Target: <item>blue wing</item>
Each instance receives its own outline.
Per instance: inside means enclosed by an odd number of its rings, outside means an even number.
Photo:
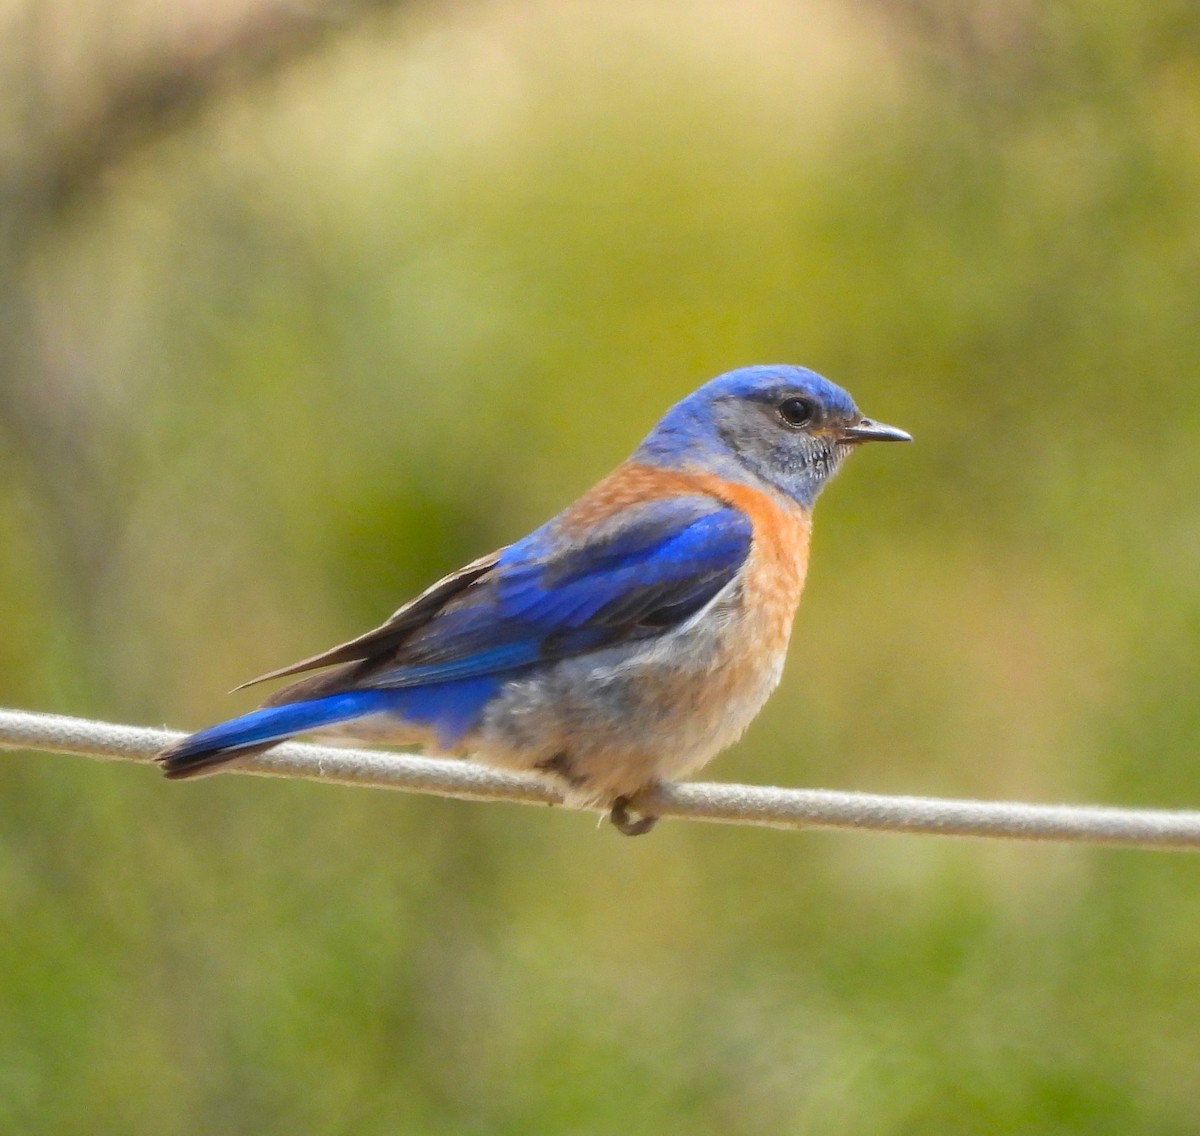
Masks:
[[[583,653],[620,642],[656,636],[693,616],[734,579],[749,551],[753,529],[746,515],[709,496],[696,495],[655,502],[623,512],[579,538],[568,539],[557,520],[475,566],[486,566],[415,618],[407,607],[373,633],[304,664],[305,668],[346,660],[346,648],[353,647],[356,662],[337,673],[306,680],[278,694],[273,702],[352,688],[402,688],[454,681],[519,669],[541,661]]]

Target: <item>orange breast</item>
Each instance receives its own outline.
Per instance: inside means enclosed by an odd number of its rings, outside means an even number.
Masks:
[[[754,537],[749,558],[741,576],[746,616],[746,633],[754,643],[752,649],[761,651],[765,656],[781,655],[786,649],[795,612],[803,591],[808,565],[811,531],[811,513],[795,503],[776,495],[747,486],[729,482],[709,474],[702,474],[698,478],[710,492],[745,513],[752,521]]]

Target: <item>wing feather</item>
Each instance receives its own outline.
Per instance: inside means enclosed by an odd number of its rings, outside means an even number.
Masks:
[[[273,694],[270,705],[356,688],[400,689],[517,671],[541,661],[584,653],[617,643],[659,636],[699,611],[736,577],[752,546],[752,523],[744,512],[709,495],[697,494],[654,501],[622,512],[584,536],[565,539],[553,521],[520,542],[482,558],[437,582],[378,628],[330,650],[252,681],[257,682],[341,663],[336,670],[307,678]]]
[[[362,661],[393,650],[412,629],[434,616],[453,598],[474,584],[494,568],[506,549],[500,549],[477,559],[439,580],[402,606],[381,625],[353,639],[295,663],[264,674],[243,683],[232,690],[239,690],[268,681],[340,663]]]

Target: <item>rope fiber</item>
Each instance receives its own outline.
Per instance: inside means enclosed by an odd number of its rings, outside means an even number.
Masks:
[[[1192,811],[991,802],[716,783],[681,783],[661,787],[641,795],[634,804],[638,812],[660,816],[788,829],[825,828],[1101,844],[1146,848],[1200,850],[1200,812]],[[500,800],[527,804],[560,805],[563,799],[552,787],[532,777],[499,771],[472,761],[428,758],[382,750],[365,750],[288,743],[229,768],[228,772],[398,790],[473,800]],[[156,753],[185,735],[170,731],[13,710],[0,710],[0,749],[26,749],[112,760],[149,763]]]

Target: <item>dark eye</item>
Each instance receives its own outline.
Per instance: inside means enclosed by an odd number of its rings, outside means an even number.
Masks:
[[[781,402],[777,409],[779,416],[786,425],[795,428],[800,428],[811,424],[817,416],[817,408],[814,402],[810,399],[798,397],[791,397]]]

